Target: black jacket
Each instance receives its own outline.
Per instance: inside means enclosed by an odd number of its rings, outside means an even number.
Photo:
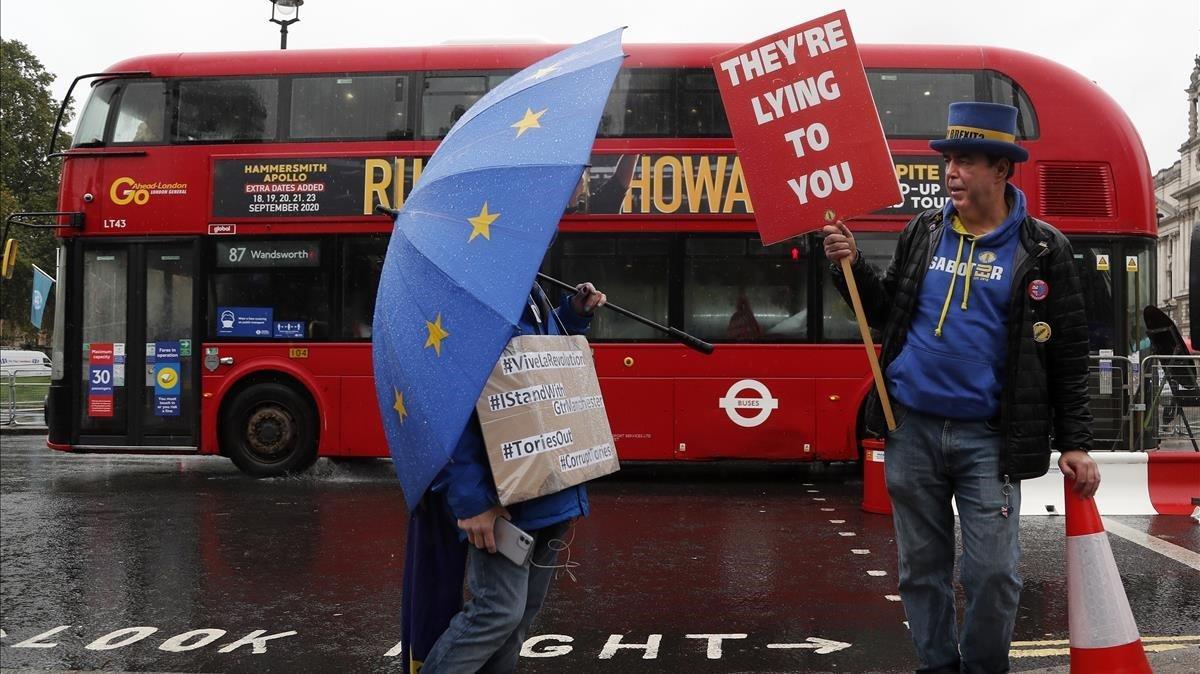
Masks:
[[[1058,450],[1091,449],[1092,438],[1088,391],[1089,348],[1084,299],[1070,244],[1064,235],[1043,221],[1028,217],[1022,222],[1012,284],[1008,324],[1008,351],[999,423],[1005,440],[1000,473],[1015,480],[1039,477],[1048,471],[1051,441]],[[882,331],[881,367],[885,370],[905,344],[922,283],[945,226],[940,208],[919,214],[902,231],[890,266],[882,280],[860,255],[852,267],[869,325]],[[881,437],[886,426],[877,396],[873,388],[868,399],[864,418],[867,431]],[[1043,301],[1032,300],[1027,289],[1035,279],[1045,280],[1051,291]],[[1041,344],[1033,339],[1033,324],[1042,320],[1051,326],[1051,339]],[[840,293],[850,301],[840,265],[833,265],[833,276]]]

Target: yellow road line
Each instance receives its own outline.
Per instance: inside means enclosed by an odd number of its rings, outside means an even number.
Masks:
[[[1144,643],[1159,642],[1175,642],[1200,641],[1200,635],[1181,635],[1177,636],[1142,636],[1140,640]],[[1011,642],[1011,646],[1014,648],[1026,646],[1042,646],[1065,645],[1069,645],[1069,640],[1064,639],[1060,640],[1018,641]]]
[[[1029,657],[1065,656],[1070,654],[1070,648],[1044,648],[1046,649],[1023,650],[1014,650],[1010,652],[1010,657],[1014,658]],[[1187,648],[1190,644],[1144,644],[1143,647],[1146,652],[1163,652]]]

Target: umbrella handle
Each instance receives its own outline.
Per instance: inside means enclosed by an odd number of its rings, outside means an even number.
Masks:
[[[384,206],[380,203],[377,203],[374,208],[374,213],[380,215],[386,215],[394,219],[396,218],[400,211],[397,209],[392,209]]]
[[[669,335],[690,348],[705,354],[711,354],[714,349],[713,345],[685,332],[673,327],[664,326],[645,317],[611,303],[606,302],[603,307],[639,322],[652,328]],[[536,277],[566,291],[573,293],[577,292],[576,287],[555,278],[539,272]]]

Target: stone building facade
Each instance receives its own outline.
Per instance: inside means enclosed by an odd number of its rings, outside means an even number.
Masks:
[[[1174,319],[1184,335],[1188,336],[1190,321],[1189,291],[1190,255],[1193,231],[1200,222],[1200,56],[1197,56],[1186,93],[1189,108],[1187,138],[1179,149],[1180,157],[1173,165],[1158,172],[1154,177],[1156,203],[1159,218],[1157,304]]]

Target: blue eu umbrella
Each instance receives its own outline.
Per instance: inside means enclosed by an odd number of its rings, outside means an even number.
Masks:
[[[512,338],[538,268],[569,199],[587,163],[607,96],[623,58],[620,29],[554,54],[516,74],[485,95],[462,116],[441,143],[396,219],[379,286],[373,328],[373,351],[376,388],[389,448],[410,510],[414,508],[454,450],[489,374],[506,344]]]

